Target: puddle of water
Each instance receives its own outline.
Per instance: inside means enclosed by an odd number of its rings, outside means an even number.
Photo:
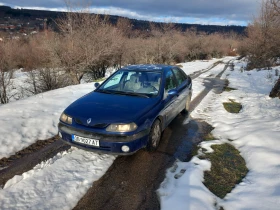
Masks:
[[[187,127],[185,135],[181,138],[181,143],[174,154],[174,157],[179,160],[183,162],[186,162],[190,160],[192,156],[192,152],[194,145],[196,145],[202,141],[203,141],[203,137],[214,129],[213,128],[210,124],[199,119],[191,119]]]

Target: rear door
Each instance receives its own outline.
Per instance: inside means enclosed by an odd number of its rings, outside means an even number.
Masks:
[[[177,114],[181,112],[184,109],[186,101],[189,95],[191,94],[189,84],[190,86],[190,82],[188,77],[180,68],[174,67],[172,70],[175,76],[177,82],[177,86],[178,96],[175,103],[176,105],[176,112]]]

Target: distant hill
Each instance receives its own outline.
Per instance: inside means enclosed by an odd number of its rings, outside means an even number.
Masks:
[[[43,19],[47,19],[49,24],[51,24],[52,20],[60,17],[66,14],[65,12],[50,11],[44,10],[19,9],[14,9],[10,7],[6,6],[0,6],[0,21],[8,17],[14,19],[19,19],[22,21],[27,21],[38,18]],[[246,28],[246,27],[242,26],[228,25],[230,26],[212,25],[189,24],[178,23],[174,23],[175,27],[180,30],[184,31],[188,29],[195,28],[199,32],[212,33],[219,32],[223,33],[234,32],[238,34],[243,34]],[[132,19],[126,18],[130,20],[133,26],[133,29],[138,30],[146,30],[150,28],[150,21]],[[109,15],[109,19],[114,25],[120,17],[113,15]],[[157,25],[165,23],[151,22]]]

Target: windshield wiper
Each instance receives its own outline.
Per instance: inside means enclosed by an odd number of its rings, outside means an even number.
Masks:
[[[118,94],[123,95],[136,96],[148,98],[150,97],[142,93],[131,92],[127,92],[112,90],[98,89],[100,90],[95,91],[98,92],[109,94]]]
[[[129,92],[125,92],[126,95],[137,96],[148,98],[150,97],[145,94],[141,93]]]
[[[114,94],[114,92],[108,90],[102,89],[100,89],[95,92],[97,92],[109,94]]]
[[[114,91],[114,93],[123,95],[136,96],[148,98],[150,97],[142,93],[132,92],[128,92],[118,91]]]

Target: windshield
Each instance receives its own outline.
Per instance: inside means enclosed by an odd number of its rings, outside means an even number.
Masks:
[[[149,96],[149,97],[158,95],[159,90],[161,82],[161,72],[143,71],[134,71],[120,70],[116,73],[98,88],[97,92],[112,93],[129,95],[140,96]]]

